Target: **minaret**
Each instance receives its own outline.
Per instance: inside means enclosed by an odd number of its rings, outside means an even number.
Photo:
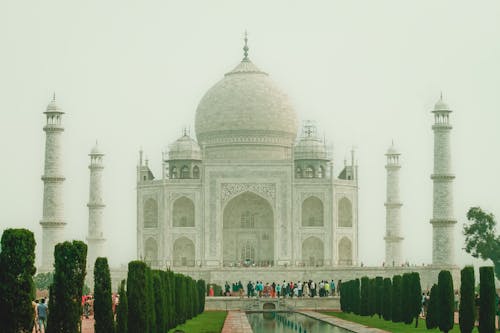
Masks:
[[[53,269],[54,257],[54,248],[56,244],[64,240],[64,228],[66,224],[63,217],[63,184],[65,179],[62,174],[61,157],[61,136],[64,130],[61,122],[64,112],[56,105],[55,93],[45,112],[46,118],[46,126],[42,129],[46,132],[45,161],[44,174],[41,178],[44,184],[43,209],[43,216],[40,222],[42,229],[42,260],[41,271],[49,271]]]
[[[402,254],[401,247],[403,238],[401,235],[401,208],[402,204],[400,200],[399,181],[399,172],[401,168],[399,161],[400,154],[395,147],[393,143],[385,155],[387,158],[387,163],[385,167],[387,171],[387,179],[386,196],[387,198],[385,203],[386,211],[386,234],[384,238],[385,242],[385,262],[387,266],[399,266],[402,262]]]
[[[455,177],[451,171],[450,131],[452,127],[449,121],[449,117],[452,112],[448,105],[444,102],[441,94],[440,100],[436,103],[433,111],[434,117],[434,124],[432,128],[434,132],[434,172],[431,176],[433,183],[433,217],[430,222],[433,227],[433,259],[432,263],[435,265],[454,265],[454,226],[456,222],[453,212],[453,181]]]
[[[103,163],[103,158],[104,154],[100,151],[96,142],[89,155],[90,157],[90,163],[89,167],[90,173],[89,200],[87,205],[89,210],[88,231],[87,241],[88,243],[88,251],[87,266],[93,269],[96,258],[104,256],[104,245],[105,239],[103,236],[103,211],[105,206],[102,199],[102,173],[104,168]]]

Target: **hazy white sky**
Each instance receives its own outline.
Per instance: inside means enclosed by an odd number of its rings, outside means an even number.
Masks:
[[[476,204],[500,216],[500,202],[496,193],[500,186],[500,93],[500,2],[494,1],[113,1],[32,1],[2,0],[0,4],[0,136],[2,159],[0,166],[0,230],[7,227],[26,227],[35,231],[39,243],[41,236],[43,155],[45,141],[43,113],[54,90],[64,111],[65,204],[69,238],[84,239],[87,233],[88,154],[96,138],[105,154],[105,228],[112,265],[128,262],[136,253],[136,215],[135,170],[139,147],[143,147],[157,178],[161,175],[161,151],[179,136],[184,125],[194,128],[195,109],[203,94],[242,59],[242,36],[245,29],[249,31],[250,58],[290,95],[300,119],[315,119],[334,149],[335,174],[339,172],[350,146],[356,146],[360,177],[360,260],[367,264],[381,264],[384,257],[385,207],[385,152],[393,138],[402,153],[401,188],[405,258],[414,264],[431,261],[432,170],[433,143],[431,110],[441,91],[453,110],[452,121],[453,169],[457,176],[455,184],[456,246],[459,263],[469,263],[472,259],[460,250],[463,245],[461,231],[467,209]]]

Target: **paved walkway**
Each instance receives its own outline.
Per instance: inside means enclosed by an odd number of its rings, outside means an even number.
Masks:
[[[298,311],[298,313],[314,318],[351,331],[358,333],[392,333],[387,331],[375,328],[371,328],[361,324],[355,323],[338,318],[313,311]]]
[[[221,333],[252,333],[252,330],[247,318],[246,313],[242,311],[228,311],[228,313]]]

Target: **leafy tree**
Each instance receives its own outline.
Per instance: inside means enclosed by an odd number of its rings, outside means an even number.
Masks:
[[[419,316],[421,312],[422,306],[422,293],[419,273],[415,272],[412,272],[410,278],[411,278],[410,283],[410,297],[409,301],[410,315],[411,317],[415,318],[415,327],[418,327],[418,322]]]
[[[147,267],[145,263],[140,261],[131,261],[128,265],[127,290],[128,306],[128,333],[142,333],[149,332],[147,312],[148,308],[148,299],[146,290],[146,275]]]
[[[438,285],[434,284],[431,288],[429,302],[427,307],[426,318],[426,327],[429,331],[429,329],[434,329],[438,327],[438,319],[439,311],[438,313],[439,299],[439,294]]]
[[[382,315],[384,319],[384,320],[388,321],[392,319],[392,283],[390,278],[384,278],[383,282],[382,311]]]
[[[449,271],[444,270],[439,273],[438,278],[438,308],[437,306],[438,314],[437,318],[438,320],[438,326],[441,331],[446,333],[450,331],[453,327],[454,323],[454,291],[452,277]]]
[[[35,241],[33,233],[26,229],[6,229],[2,235],[1,241],[0,264],[0,330],[4,332],[31,332],[33,325],[33,319],[34,315],[32,306],[33,292],[34,288],[33,277],[36,271],[34,266],[35,256]]]
[[[480,207],[471,207],[467,213],[467,219],[469,220],[470,224],[464,226],[463,233],[465,236],[465,248],[466,252],[471,254],[474,258],[480,258],[484,260],[491,259],[494,265],[496,277],[500,280],[500,235],[496,235],[495,229],[496,223],[494,215],[490,213],[484,212]]]
[[[379,276],[375,278],[375,312],[378,316],[380,318],[382,317],[383,299],[383,287],[384,285],[383,278]]]
[[[45,273],[40,273],[34,276],[33,280],[35,285],[36,289],[41,290],[49,290],[50,285],[52,284],[53,280],[54,273],[52,272],[47,272]]]
[[[119,302],[116,311],[117,312],[116,319],[116,333],[128,333],[128,302],[126,290],[126,284],[125,280],[122,280],[118,291],[119,297]]]
[[[403,321],[402,316],[402,276],[400,275],[395,275],[394,277],[393,275],[392,286],[392,321],[395,322],[401,322]]]
[[[480,275],[480,295],[479,318],[479,333],[491,333],[495,331],[495,326],[496,298],[495,300],[496,294],[494,276],[493,267],[480,267],[479,271]]]
[[[475,309],[474,288],[475,284],[474,269],[472,266],[466,266],[461,271],[461,279],[460,296],[459,315],[459,319],[460,331],[463,333],[471,333],[474,327],[475,319]]]
[[[78,332],[81,321],[81,316],[82,310],[81,303],[82,293],[86,271],[87,245],[81,241],[66,241],[55,246],[54,255],[55,259],[54,264],[55,269],[53,283],[50,288],[50,312],[48,318],[47,329],[47,333],[71,333]]]
[[[360,300],[361,304],[360,305],[360,315],[364,316],[368,316],[369,314],[369,298],[368,300],[369,295],[370,281],[368,277],[362,277],[361,279]]]
[[[111,284],[110,272],[107,259],[102,257],[96,258],[94,269],[94,317],[95,321],[94,328],[95,328],[94,333],[114,333],[114,317],[112,307]]]

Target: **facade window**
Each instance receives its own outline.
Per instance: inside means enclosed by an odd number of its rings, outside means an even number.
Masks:
[[[314,172],[312,167],[310,166],[309,166],[305,168],[304,173],[304,177],[307,178],[313,178],[314,176]]]
[[[319,178],[323,178],[324,176],[324,170],[322,166],[320,166],[318,170],[318,172],[317,177]]]
[[[194,166],[193,171],[193,178],[197,179],[200,178],[200,171],[198,166]]]
[[[245,261],[247,260],[250,262],[248,263],[253,263],[255,260],[255,248],[251,241],[248,240],[244,242],[241,248],[241,254],[240,259]]]
[[[302,174],[302,172],[301,168],[298,167],[296,170],[296,178],[301,178]]]
[[[174,167],[172,167],[171,176],[172,179],[176,179],[177,177],[177,169],[174,165]]]
[[[189,178],[189,168],[187,166],[183,166],[181,169],[181,177],[179,178],[185,179]]]

